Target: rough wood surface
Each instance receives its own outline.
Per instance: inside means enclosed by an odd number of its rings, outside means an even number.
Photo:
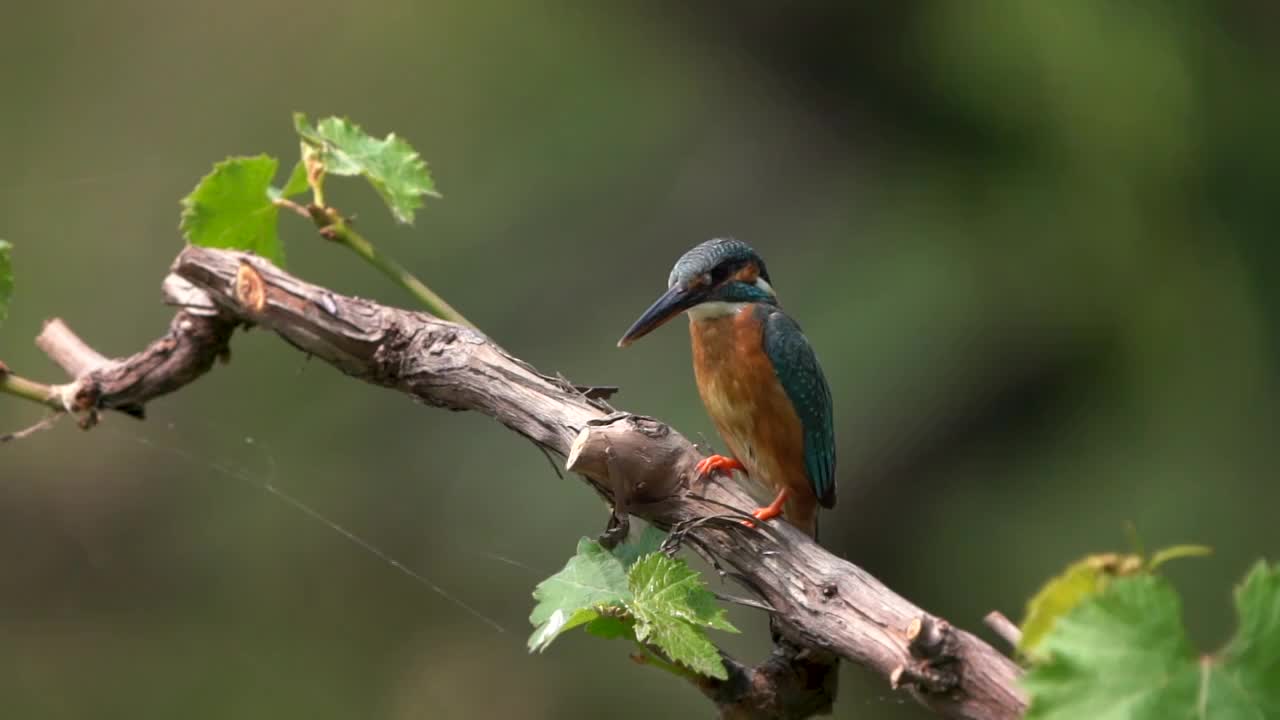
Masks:
[[[484,413],[545,449],[567,457],[567,468],[585,478],[624,518],[629,513],[673,531],[676,538],[706,555],[721,572],[750,588],[771,610],[779,648],[769,660],[754,669],[729,660],[730,680],[698,683],[726,718],[801,718],[828,710],[835,693],[835,657],[866,666],[944,717],[989,720],[1019,718],[1026,706],[1016,684],[1019,668],[982,640],[920,609],[856,566],[835,556],[784,522],[747,528],[738,521],[755,501],[732,482],[694,483],[693,467],[702,456],[686,438],[658,420],[618,412],[560,378],[544,375],[473,330],[418,313],[343,296],[297,279],[260,258],[238,252],[189,247],[178,256],[164,285],[167,299],[181,308],[166,335],[135,356],[96,365],[78,380],[77,407],[84,410],[121,409],[139,414],[145,401],[178,388],[208,371],[216,357],[225,357],[233,328],[248,323],[273,331],[295,347],[366,382],[397,389],[433,406]]]

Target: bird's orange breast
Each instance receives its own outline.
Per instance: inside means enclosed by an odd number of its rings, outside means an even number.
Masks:
[[[747,305],[738,312],[718,317],[691,320],[691,334],[695,374],[700,395],[717,429],[736,458],[746,466],[749,475],[779,490],[785,488],[795,496],[812,499],[813,493],[805,469],[802,424],[783,388],[763,347],[762,325],[751,305]]]

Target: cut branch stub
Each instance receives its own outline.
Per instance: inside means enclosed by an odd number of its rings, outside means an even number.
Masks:
[[[108,359],[93,349],[73,332],[61,319],[54,318],[47,321],[35,341],[37,346],[72,378],[76,379],[87,373],[108,363]]]
[[[959,686],[960,681],[953,630],[947,621],[922,613],[910,621],[905,632],[912,661],[903,664],[895,668],[890,678],[893,687],[913,686],[917,690],[928,693],[947,693]]]
[[[267,291],[266,286],[261,276],[248,261],[244,259],[241,263],[237,272],[234,287],[235,297],[244,309],[256,315],[262,313],[266,306],[267,300]]]
[[[1022,633],[1020,628],[1001,612],[993,610],[984,617],[984,623],[1011,646],[1011,648],[1017,649],[1021,643]]]
[[[686,478],[690,477],[698,459],[696,450],[689,441],[663,423],[646,417],[624,413],[616,413],[600,419],[588,421],[572,442],[566,461],[566,469],[586,476],[606,490],[617,507],[632,510],[637,506],[662,502],[670,499],[688,485]]]

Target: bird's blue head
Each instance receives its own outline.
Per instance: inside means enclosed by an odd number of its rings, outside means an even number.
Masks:
[[[624,335],[618,344],[624,347],[660,326],[686,309],[695,317],[711,317],[735,312],[747,303],[777,303],[764,262],[748,244],[734,239],[714,239],[702,243],[688,251],[677,261],[670,274],[666,293],[651,305]]]

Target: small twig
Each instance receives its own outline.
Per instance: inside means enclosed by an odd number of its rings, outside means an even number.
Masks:
[[[308,220],[312,220],[311,215],[305,207],[287,198],[277,198],[272,201],[276,207],[286,209],[299,215]]]
[[[35,424],[22,430],[0,435],[0,444],[23,439],[36,432],[50,428],[56,423],[56,421],[66,414],[62,412],[54,412],[47,415]]]
[[[563,479],[564,475],[559,465],[551,455],[551,452],[546,448],[541,445],[534,443],[534,446],[541,452],[548,462],[559,479]]]
[[[1009,644],[1013,649],[1020,646],[1022,635],[1021,630],[1008,618],[1000,612],[993,610],[984,617],[984,624]]]
[[[93,349],[78,336],[60,319],[55,318],[46,322],[41,332],[35,340],[36,345],[70,376],[74,379],[109,363],[108,359]]]
[[[721,593],[713,590],[712,594],[719,600],[771,613],[776,612],[776,609],[769,605],[755,600],[738,596]]]
[[[0,392],[4,393],[40,404],[57,411],[65,411],[62,394],[59,387],[44,384],[21,377],[12,373],[0,362]]]

